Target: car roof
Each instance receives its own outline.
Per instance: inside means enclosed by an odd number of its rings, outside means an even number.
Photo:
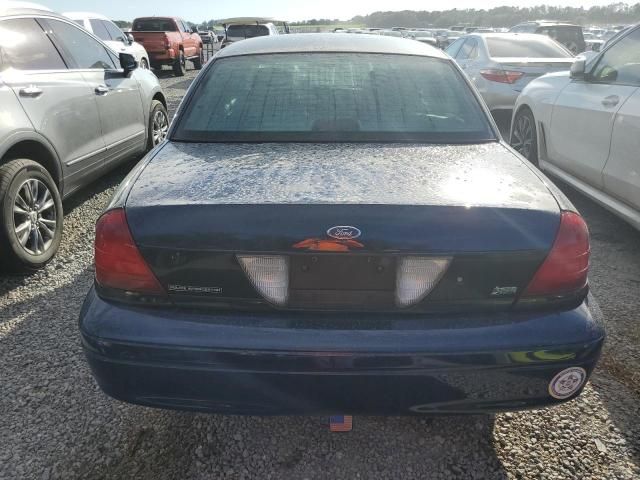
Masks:
[[[42,5],[30,2],[8,1],[10,2],[0,2],[0,16],[27,15],[35,15],[44,13],[51,14],[54,12],[49,8]]]
[[[529,25],[550,26],[562,26],[579,27],[579,25],[567,22],[560,21],[546,20],[540,20],[538,21],[530,21],[521,23],[515,26],[524,25]]]
[[[177,21],[177,20],[181,21],[183,20],[179,17],[165,16],[141,16],[143,17],[138,17],[133,20],[133,22],[137,21],[146,20],[170,20]]]
[[[286,22],[283,20],[279,20],[275,18],[269,17],[236,17],[234,18],[230,18],[219,20],[216,22],[222,25],[242,24],[264,24],[282,22]]]
[[[500,32],[482,33],[484,32],[477,33],[476,32],[466,35],[469,37],[496,38],[516,38],[524,40],[543,42],[547,42],[551,41],[550,37],[544,35],[528,33],[510,32]]]
[[[111,21],[109,18],[101,14],[96,13],[92,12],[63,12],[62,15],[69,18],[74,19],[83,19],[87,18],[91,19],[95,19]]]
[[[278,53],[370,53],[414,55],[444,59],[450,59],[443,51],[431,46],[412,40],[388,36],[368,35],[354,35],[346,33],[307,33],[257,37],[236,42],[220,51],[217,55],[218,58],[247,55]]]

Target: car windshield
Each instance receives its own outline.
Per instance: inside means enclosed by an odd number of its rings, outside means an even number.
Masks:
[[[297,53],[238,56],[218,60],[207,70],[179,118],[173,140],[184,141],[417,141],[440,143],[462,143],[495,140],[495,136],[486,115],[466,82],[450,60],[405,55]]]
[[[570,53],[560,45],[541,36],[539,39],[525,38],[519,38],[510,35],[503,37],[489,37],[486,39],[488,46],[490,56],[495,58],[500,57],[518,57],[541,58],[553,58],[557,57],[566,58],[571,57]]]
[[[262,25],[232,25],[227,28],[227,36],[235,38],[251,38],[269,35],[269,30],[266,26]]]
[[[133,25],[133,31],[177,31],[177,27],[173,21],[169,19],[144,19],[140,20],[136,20]]]

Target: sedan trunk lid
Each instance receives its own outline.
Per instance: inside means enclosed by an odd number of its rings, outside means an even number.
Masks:
[[[126,210],[132,235],[154,272],[177,302],[254,306],[264,303],[238,262],[238,255],[279,255],[288,259],[291,293],[287,307],[307,309],[326,308],[393,309],[397,275],[403,257],[410,256],[446,258],[449,266],[435,289],[418,308],[464,308],[475,307],[508,308],[533,275],[553,243],[559,223],[559,208],[556,200],[535,172],[503,144],[495,142],[478,145],[245,144],[201,144],[173,143],[165,146],[142,172],[129,193]]]

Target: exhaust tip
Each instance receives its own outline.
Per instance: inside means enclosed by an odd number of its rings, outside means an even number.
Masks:
[[[553,398],[561,400],[569,398],[581,389],[585,383],[587,378],[587,374],[586,370],[580,367],[572,367],[559,372],[551,381],[549,385],[549,393]]]

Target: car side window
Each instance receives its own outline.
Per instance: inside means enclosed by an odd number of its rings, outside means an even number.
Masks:
[[[461,60],[468,59],[475,59],[478,55],[478,46],[476,38],[469,38],[462,47],[455,59]]]
[[[463,38],[459,38],[447,47],[445,51],[449,55],[454,59],[465,41],[465,39]]]
[[[0,21],[0,56],[3,60],[0,69],[13,68],[20,70],[58,70],[67,68],[62,58],[47,35],[33,18],[19,18]]]
[[[48,18],[48,22],[57,40],[58,40],[74,62],[75,68],[84,69],[114,69],[115,65],[104,46],[91,37],[80,29],[68,23]]]
[[[591,82],[611,84],[630,85],[635,86],[640,85],[640,29],[637,29],[623,38],[605,52],[600,58],[591,74],[590,78]]]
[[[177,20],[176,22],[178,26],[178,30],[181,32],[186,32],[185,26],[183,21],[181,20]]]
[[[128,40],[125,35],[123,31],[111,22],[104,20],[101,21],[108,32],[112,40],[116,41],[120,41],[124,43],[128,43]]]
[[[112,40],[107,30],[103,24],[103,22],[97,19],[90,19],[91,28],[94,34],[99,38],[107,41]]]

